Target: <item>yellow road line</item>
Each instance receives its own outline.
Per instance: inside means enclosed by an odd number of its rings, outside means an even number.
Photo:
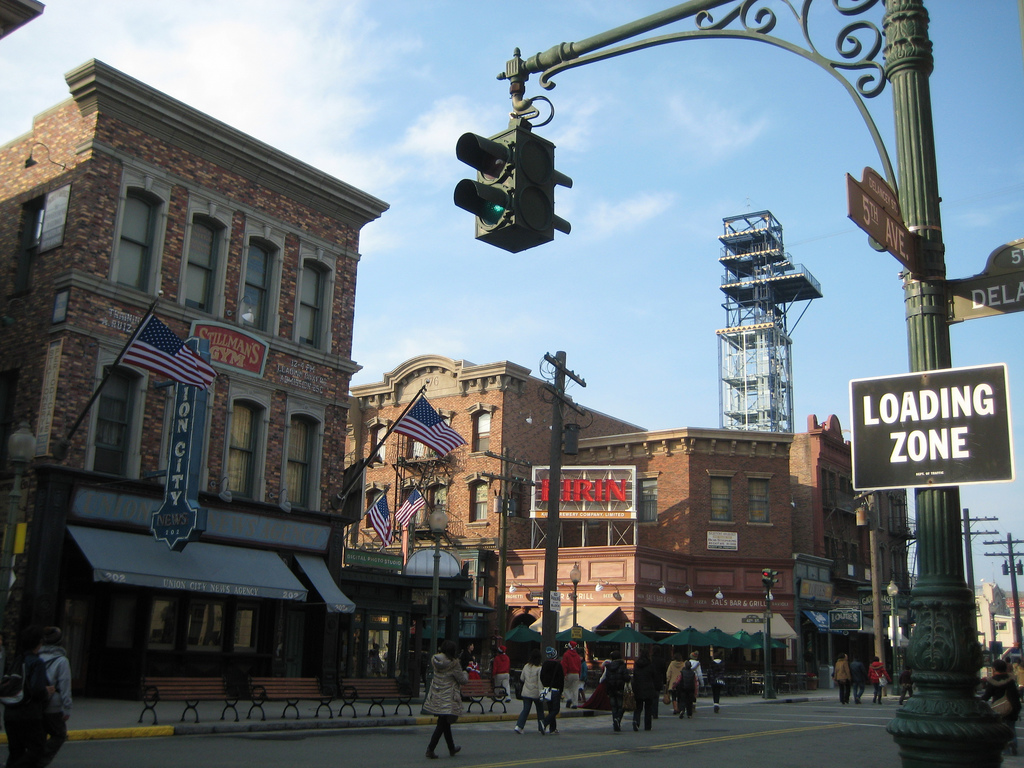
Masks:
[[[804,732],[849,727],[854,724],[848,723],[798,727],[703,738],[664,744],[640,745],[633,748],[610,749],[598,752],[580,753],[562,756],[545,755],[536,757],[499,762],[474,764],[471,768],[506,768],[510,766],[524,766],[536,764],[549,764],[580,760],[588,760],[604,757],[629,754],[633,752],[655,750],[667,750],[753,738],[760,738]]]

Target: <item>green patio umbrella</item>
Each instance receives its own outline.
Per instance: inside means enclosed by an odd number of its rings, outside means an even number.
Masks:
[[[590,630],[581,627],[582,633],[581,641],[586,642],[598,642],[602,640],[602,636]],[[571,635],[572,629],[571,627],[555,634],[555,639],[559,641],[566,642],[573,640]]]
[[[746,649],[758,649],[763,647],[763,641],[761,638],[757,638],[743,630],[742,630],[732,635],[739,643],[738,647]]]
[[[654,643],[654,641],[650,638],[631,627],[624,627],[607,635],[601,636],[601,642],[634,643]]]
[[[505,637],[506,641],[515,642],[541,642],[542,637],[540,633],[532,629],[526,625],[516,625]]]
[[[764,640],[764,633],[760,631],[751,635],[750,636],[752,640],[756,640],[757,644],[752,648],[763,648]],[[785,641],[775,638],[771,638],[771,647],[775,649],[783,648],[787,647]]]
[[[685,646],[708,646],[713,643],[706,634],[697,630],[692,627],[687,628],[659,641],[658,644]]]
[[[741,642],[736,636],[727,633],[715,627],[703,633],[709,640],[708,644],[728,649],[737,648],[742,647]]]

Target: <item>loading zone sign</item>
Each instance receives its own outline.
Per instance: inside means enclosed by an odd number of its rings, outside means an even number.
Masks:
[[[939,370],[889,377],[854,380],[850,382],[853,466],[853,485],[856,490],[875,490],[914,487],[924,487],[1014,481],[1014,467],[1006,364],[982,366]]]

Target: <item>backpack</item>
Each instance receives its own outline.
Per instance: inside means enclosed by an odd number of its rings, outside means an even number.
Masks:
[[[622,691],[629,680],[629,674],[628,670],[623,662],[620,661],[615,664],[611,664],[606,668],[605,683],[609,691],[616,692]]]
[[[6,706],[19,704],[23,701],[25,694],[24,682],[27,676],[27,667],[23,657],[12,663],[10,671],[4,674],[0,680],[0,702]]]

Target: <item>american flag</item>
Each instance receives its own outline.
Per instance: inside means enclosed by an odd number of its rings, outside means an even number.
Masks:
[[[372,526],[380,538],[384,546],[391,545],[393,538],[393,530],[391,525],[390,514],[386,494],[382,494],[377,502],[371,506],[367,512]]]
[[[421,397],[405,415],[396,424],[394,431],[408,436],[420,441],[441,455],[445,455],[466,442],[461,436],[442,419],[429,403],[425,397]]]
[[[122,355],[121,362],[131,364],[165,376],[179,382],[204,389],[210,386],[218,373],[196,353],[184,345],[183,341],[154,315],[150,315],[144,322]]]
[[[418,490],[414,489],[406,500],[395,513],[395,519],[399,529],[406,527],[420,510],[424,508],[425,504],[425,500]]]

